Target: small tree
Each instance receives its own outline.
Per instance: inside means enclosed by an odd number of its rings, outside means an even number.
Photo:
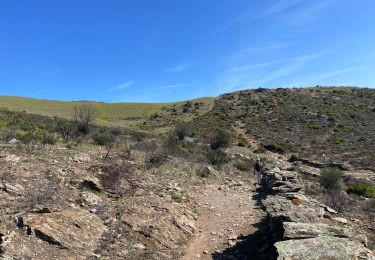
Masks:
[[[77,124],[78,128],[79,131],[86,134],[89,133],[90,128],[90,124],[94,122],[96,118],[97,114],[97,111],[94,105],[89,103],[79,103],[81,104],[75,106],[74,109],[74,120]]]
[[[176,125],[175,129],[175,133],[178,138],[178,139],[183,140],[185,137],[190,135],[191,133],[191,125],[188,123],[180,123]]]
[[[215,150],[220,148],[224,148],[228,147],[229,144],[231,139],[231,136],[229,132],[223,129],[219,129],[216,133],[217,134],[213,135],[210,141],[210,146],[212,150]]]

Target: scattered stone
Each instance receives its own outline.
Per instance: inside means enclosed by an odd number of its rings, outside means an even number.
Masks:
[[[344,218],[338,217],[334,217],[336,218],[332,218],[333,220],[339,222],[340,223],[347,224],[348,222],[348,220]]]
[[[20,143],[21,141],[17,139],[12,139],[8,141],[8,144],[13,145]]]
[[[91,189],[89,190],[98,191],[102,191],[103,189],[103,188],[99,179],[91,176],[84,178],[81,183],[81,187]]]
[[[5,161],[10,162],[16,163],[20,161],[21,159],[21,158],[15,155],[8,155],[5,157]]]
[[[144,250],[146,249],[146,246],[142,244],[138,243],[140,244],[135,244],[134,247],[135,249]]]
[[[85,203],[90,206],[96,205],[101,202],[102,202],[102,199],[98,196],[90,192],[82,192],[80,195],[84,203]]]
[[[324,206],[325,210],[330,213],[333,214],[337,214],[337,211],[327,206]]]
[[[73,160],[78,163],[87,163],[91,162],[91,159],[89,155],[87,154],[77,154],[75,155]]]

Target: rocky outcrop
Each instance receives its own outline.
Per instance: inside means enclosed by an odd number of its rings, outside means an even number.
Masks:
[[[302,187],[297,177],[297,173],[289,171],[282,171],[277,168],[265,171],[264,185],[267,195],[262,201],[269,218],[268,224],[270,233],[274,243],[278,256],[278,260],[302,259],[375,259],[373,252],[367,248],[367,239],[365,235],[361,234],[356,230],[353,230],[332,218],[328,219],[323,217],[333,214],[337,214],[334,210],[305,195]]]
[[[78,209],[71,209],[60,212],[40,214],[26,214],[23,218],[24,224],[24,228],[16,229],[7,233],[3,238],[2,248],[3,252],[3,259],[23,259],[28,256],[31,259],[85,259],[93,254],[97,246],[99,239],[106,228],[99,217],[84,210]]]

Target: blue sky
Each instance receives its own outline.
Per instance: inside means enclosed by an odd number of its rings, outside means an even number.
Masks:
[[[106,1],[92,0],[1,0],[0,5],[0,95],[11,95],[63,100],[92,100],[114,102],[159,102],[181,100],[204,96],[215,96],[223,93],[247,88],[268,87],[294,87],[320,85],[351,85],[375,87],[375,0],[369,0],[189,0],[110,0]]]

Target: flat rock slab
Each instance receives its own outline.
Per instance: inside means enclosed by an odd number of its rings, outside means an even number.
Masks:
[[[78,209],[70,209],[60,212],[42,214],[28,214],[24,216],[25,225],[30,225],[36,236],[29,236],[22,230],[17,230],[8,236],[4,237],[5,241],[3,247],[6,256],[10,259],[17,259],[17,257],[30,257],[33,259],[65,259],[74,256],[74,259],[83,259],[92,255],[97,247],[98,242],[102,234],[107,229],[99,217],[84,210]]]
[[[342,260],[364,259],[371,260],[375,259],[375,258],[371,251],[358,241],[354,241],[347,238],[341,238],[324,236],[320,237],[297,240],[289,240],[275,243],[278,254],[278,260],[314,260],[319,259]]]
[[[283,221],[297,222],[310,223],[319,222],[319,218],[320,220],[324,214],[324,208],[308,201],[301,201],[300,205],[293,204],[292,200],[286,198],[281,196],[270,196],[262,202],[271,218],[282,218]]]
[[[367,244],[367,240],[366,236],[359,233],[353,230],[348,228],[331,225],[320,223],[303,223],[283,222],[284,234],[284,239],[299,239],[312,238],[322,236],[331,236],[345,238],[350,238],[359,241],[365,245]]]

